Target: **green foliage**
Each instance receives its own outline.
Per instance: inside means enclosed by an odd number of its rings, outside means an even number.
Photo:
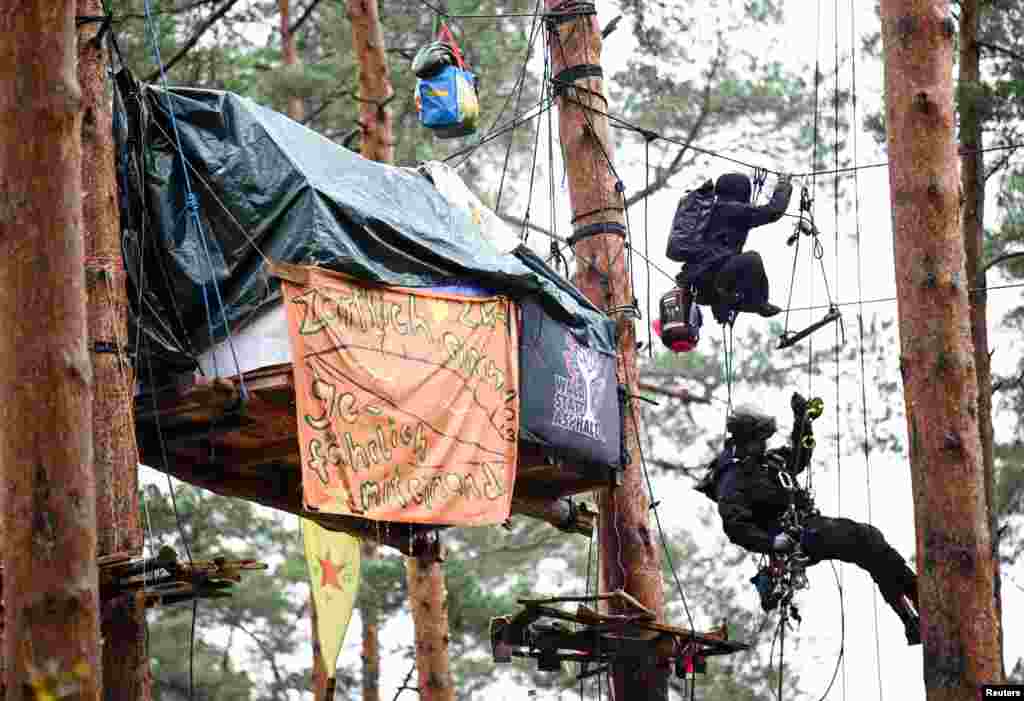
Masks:
[[[182,528],[179,533],[172,503],[167,493],[150,484],[142,493],[148,544],[154,547],[173,546],[181,559],[187,559],[186,542],[194,559],[211,559],[220,555],[232,559],[257,559],[270,565],[266,572],[247,572],[230,597],[199,602],[195,627],[195,678],[196,698],[220,699],[285,698],[308,687],[309,664],[296,668],[280,661],[298,650],[309,649],[308,582],[297,519],[280,515],[244,501],[220,497],[186,485],[179,485],[175,491]],[[150,614],[149,643],[153,674],[155,700],[188,698],[189,640],[192,609],[187,603],[160,608]]]

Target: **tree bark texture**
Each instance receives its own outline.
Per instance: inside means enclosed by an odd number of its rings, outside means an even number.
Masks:
[[[293,34],[291,30],[290,7],[290,0],[278,0],[279,10],[279,29],[281,37],[282,62],[286,69],[295,69],[299,64]],[[292,120],[301,122],[305,117],[305,104],[300,96],[293,95],[288,98],[287,113]]]
[[[578,265],[574,283],[597,306],[611,313],[618,323],[619,350],[617,376],[630,398],[624,407],[624,435],[629,457],[620,486],[606,490],[601,494],[599,522],[603,591],[623,589],[664,620],[664,598],[658,537],[648,526],[649,499],[645,490],[638,437],[639,413],[634,397],[638,394],[634,326],[628,311],[633,306],[633,293],[625,265],[625,237],[613,234],[600,234],[580,240],[573,248]],[[559,133],[565,159],[575,232],[594,223],[624,224],[623,197],[612,169],[613,153],[606,114],[608,105],[600,76],[577,79],[573,86],[558,85]],[[548,26],[548,39],[555,78],[562,70],[580,65],[600,64],[602,38],[596,15],[569,18]],[[667,700],[667,669],[635,665],[613,667],[614,699]],[[564,11],[573,5],[559,0],[545,0],[547,11]]]
[[[1000,564],[998,554],[999,546],[994,497],[994,436],[992,420],[992,394],[991,371],[987,330],[987,282],[984,264],[984,215],[985,183],[982,133],[980,55],[978,43],[980,0],[962,0],[960,4],[959,91],[962,201],[963,205],[961,222],[966,258],[967,277],[972,289],[969,294],[972,334],[978,390],[978,420],[981,439],[987,510],[992,535],[994,596],[1001,662],[1003,643]]]
[[[410,557],[406,559],[407,581],[415,630],[415,636],[419,697],[423,701],[454,701],[455,696],[448,656],[449,631],[447,595],[441,563],[429,558],[416,558]]]
[[[348,0],[348,16],[352,26],[352,43],[359,66],[359,123],[361,131],[361,155],[368,159],[389,164],[394,160],[392,117],[388,105],[394,93],[391,82],[377,0]],[[444,575],[439,565],[417,567],[415,558],[406,558],[410,605],[413,609],[416,644],[416,661],[420,676],[420,699],[454,699],[448,654],[448,625]],[[379,698],[379,646],[377,642],[378,612],[371,601],[362,607],[364,638],[364,701]],[[421,601],[444,611],[443,620],[435,621],[415,613],[421,606]],[[375,548],[368,543],[363,556],[375,557]]]
[[[376,597],[372,595],[361,597],[360,613],[362,624],[362,701],[380,701],[379,681],[380,677],[379,620],[379,612]],[[361,555],[364,563],[376,557],[377,547],[371,542],[364,540]],[[363,572],[367,571],[364,566]]]
[[[949,0],[881,0],[881,14],[885,59],[885,92],[901,354],[915,509],[925,684],[928,701],[977,699],[981,685],[1002,679],[994,598],[992,547],[979,422],[979,403],[963,243],[959,226],[959,185],[954,125],[952,66],[955,25],[949,15]]]
[[[91,361],[86,349],[86,320],[82,225],[81,96],[76,74],[75,1],[34,0],[5,6],[0,12],[0,291],[0,469],[4,470],[4,606],[6,699],[10,701],[44,698],[98,699],[100,675],[96,540],[96,489],[92,468],[91,412],[92,390]]]
[[[313,658],[312,669],[314,701],[324,701],[327,693],[328,673],[324,663],[321,645],[319,640],[318,627],[318,618],[314,596],[311,591],[309,598],[309,604]]]
[[[348,0],[348,14],[352,27],[354,49],[360,66],[359,87],[361,142],[361,155],[368,159],[389,164],[394,160],[392,115],[387,106],[394,93],[391,82],[377,0]]]
[[[96,482],[97,556],[126,552],[138,557],[142,551],[142,533],[139,520],[137,473],[138,459],[133,416],[133,372],[125,353],[127,334],[127,303],[116,186],[111,104],[104,77],[108,57],[103,43],[96,41],[99,24],[85,24],[78,29],[78,76],[82,94],[82,203],[89,343],[92,354],[94,393],[92,409],[93,461]],[[145,610],[136,606],[136,597],[129,595],[104,607],[101,624],[103,633],[103,698],[109,701],[136,701],[150,699],[149,667],[145,654]],[[78,16],[101,16],[104,11],[99,0],[78,0]]]

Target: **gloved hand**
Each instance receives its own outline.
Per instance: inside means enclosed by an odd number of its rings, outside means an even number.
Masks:
[[[808,402],[799,392],[794,392],[791,398],[791,406],[794,416],[801,419],[806,411]]]
[[[796,541],[791,536],[786,533],[780,533],[774,537],[772,545],[773,551],[780,553],[785,553],[790,551],[796,546]]]

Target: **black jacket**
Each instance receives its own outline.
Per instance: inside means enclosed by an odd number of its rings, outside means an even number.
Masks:
[[[710,270],[716,268],[727,258],[742,252],[751,228],[757,227],[778,221],[783,215],[788,207],[792,193],[792,184],[786,181],[778,181],[770,201],[764,206],[755,206],[744,202],[718,199],[711,215],[706,236],[708,246],[707,255],[700,261],[686,265],[686,272],[689,279],[696,282]]]
[[[793,466],[791,447],[785,447],[768,450],[762,456],[737,458],[732,445],[727,444],[726,449],[715,459],[713,483],[700,490],[717,502],[724,530],[731,542],[753,552],[771,553],[774,536],[781,532],[781,520],[793,499],[799,510],[812,505],[803,490],[789,491],[783,484],[781,472],[789,473],[791,483],[795,484],[795,476],[804,470],[810,461],[810,451],[802,450],[799,458]]]

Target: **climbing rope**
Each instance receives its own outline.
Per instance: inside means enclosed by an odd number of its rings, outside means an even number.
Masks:
[[[159,70],[162,91],[165,98],[170,121],[174,147],[181,165],[184,191],[185,207],[180,216],[188,216],[196,230],[209,269],[212,287],[220,313],[224,331],[239,380],[240,391],[243,401],[249,396],[240,365],[224,302],[217,279],[213,259],[200,214],[199,200],[193,190],[174,107],[170,94],[165,68],[160,54],[159,39],[153,18],[149,0],[144,0],[145,22],[154,60]],[[215,372],[219,376],[219,370],[216,349],[216,336],[213,324],[213,315],[206,283],[202,283],[201,287]]]
[[[858,307],[858,320],[859,342],[858,346],[862,416],[862,446],[865,468],[865,481],[868,523],[873,526],[870,451],[868,428],[868,408],[866,394],[865,348],[863,302]],[[851,32],[850,36],[851,56],[851,124],[854,125],[852,137],[853,165],[858,166],[858,152],[857,77],[856,71],[857,61],[855,50],[857,38],[856,30],[854,0],[850,0],[850,12]],[[859,175],[856,169],[853,173],[855,235],[858,298],[863,298],[860,206]],[[884,701],[882,681],[880,646],[878,627],[878,590],[873,586],[872,591],[873,630],[875,647],[876,673],[879,701]]]

